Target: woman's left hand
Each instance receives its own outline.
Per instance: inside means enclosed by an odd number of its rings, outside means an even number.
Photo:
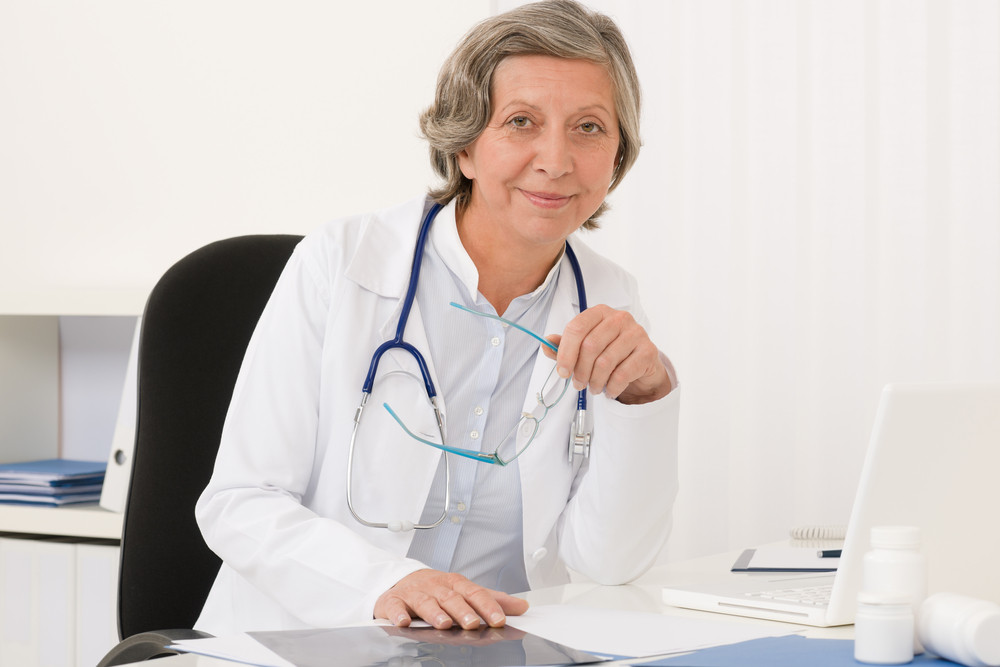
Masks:
[[[669,393],[673,386],[665,363],[669,364],[649,338],[646,332],[627,311],[616,310],[602,304],[589,308],[572,319],[562,333],[546,337],[559,348],[557,354],[543,346],[544,353],[557,361],[557,371],[562,378],[572,377],[573,386],[578,390],[586,386],[593,395],[603,393],[625,404],[636,404],[655,401]]]

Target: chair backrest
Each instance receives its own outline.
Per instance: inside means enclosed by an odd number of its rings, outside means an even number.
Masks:
[[[138,389],[136,434],[130,483],[126,502],[119,577],[118,630],[123,640],[140,632],[193,627],[221,563],[204,543],[194,519],[194,506],[211,475],[228,406],[249,338],[280,274],[300,236],[284,235],[239,236],[212,243],[181,259],[165,273],[150,294],[141,323],[137,370]]]

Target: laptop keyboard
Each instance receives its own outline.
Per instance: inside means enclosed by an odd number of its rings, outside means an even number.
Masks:
[[[775,589],[749,593],[745,596],[755,599],[795,603],[817,606],[824,606],[828,604],[833,586],[829,585],[783,589]]]

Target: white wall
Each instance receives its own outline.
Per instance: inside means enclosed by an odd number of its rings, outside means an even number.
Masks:
[[[670,555],[676,558],[782,539],[795,524],[846,522],[881,387],[889,381],[1000,380],[1000,4],[992,0],[593,0],[588,4],[617,18],[632,46],[646,96],[643,153],[618,193],[600,237],[600,247],[637,273],[658,339],[675,361],[683,383],[680,497]]]
[[[328,219],[408,198],[424,190],[431,176],[425,146],[417,135],[416,114],[430,102],[438,66],[467,28],[490,12],[489,0],[334,2],[315,0],[289,3],[258,0],[96,0],[92,2],[5,0],[0,7],[0,223],[6,232],[0,248],[0,313],[138,314],[147,291],[168,265],[199,245],[225,236],[258,232],[306,232]]]
[[[305,233],[328,219],[406,199],[426,189],[431,176],[425,144],[417,137],[417,113],[430,102],[438,66],[464,32],[491,11],[489,0],[435,0],[431,5],[395,0],[376,2],[322,2],[96,0],[92,2],[4,0],[0,9],[0,316],[32,314],[73,316],[60,319],[61,398],[48,419],[61,421],[57,444],[49,437],[41,454],[101,460],[108,457],[133,322],[154,282],[170,264],[200,245],[226,236],[263,232]],[[7,352],[23,358],[23,348]]]
[[[631,42],[646,92],[643,154],[617,194],[604,228],[590,239],[638,275],[657,339],[676,362],[683,382],[681,493],[670,557],[681,557],[780,539],[793,524],[845,522],[882,384],[899,380],[1000,379],[1000,5],[990,0],[592,0],[591,5],[616,15]],[[221,235],[261,231],[306,231],[327,218],[399,199],[425,187],[430,174],[413,117],[428,99],[438,64],[466,28],[493,8],[486,0],[363,3],[153,2],[106,0],[85,3],[8,0],[0,5],[0,200],[0,312],[75,311],[90,291],[120,284],[147,286],[172,258]],[[31,299],[30,288],[50,289],[72,298]],[[125,312],[138,312],[134,294],[115,302]]]

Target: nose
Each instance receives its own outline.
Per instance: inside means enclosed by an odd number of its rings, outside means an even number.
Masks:
[[[532,165],[535,170],[544,172],[553,180],[573,171],[573,159],[569,137],[563,132],[552,129],[548,129],[540,134],[535,143],[536,150]]]

